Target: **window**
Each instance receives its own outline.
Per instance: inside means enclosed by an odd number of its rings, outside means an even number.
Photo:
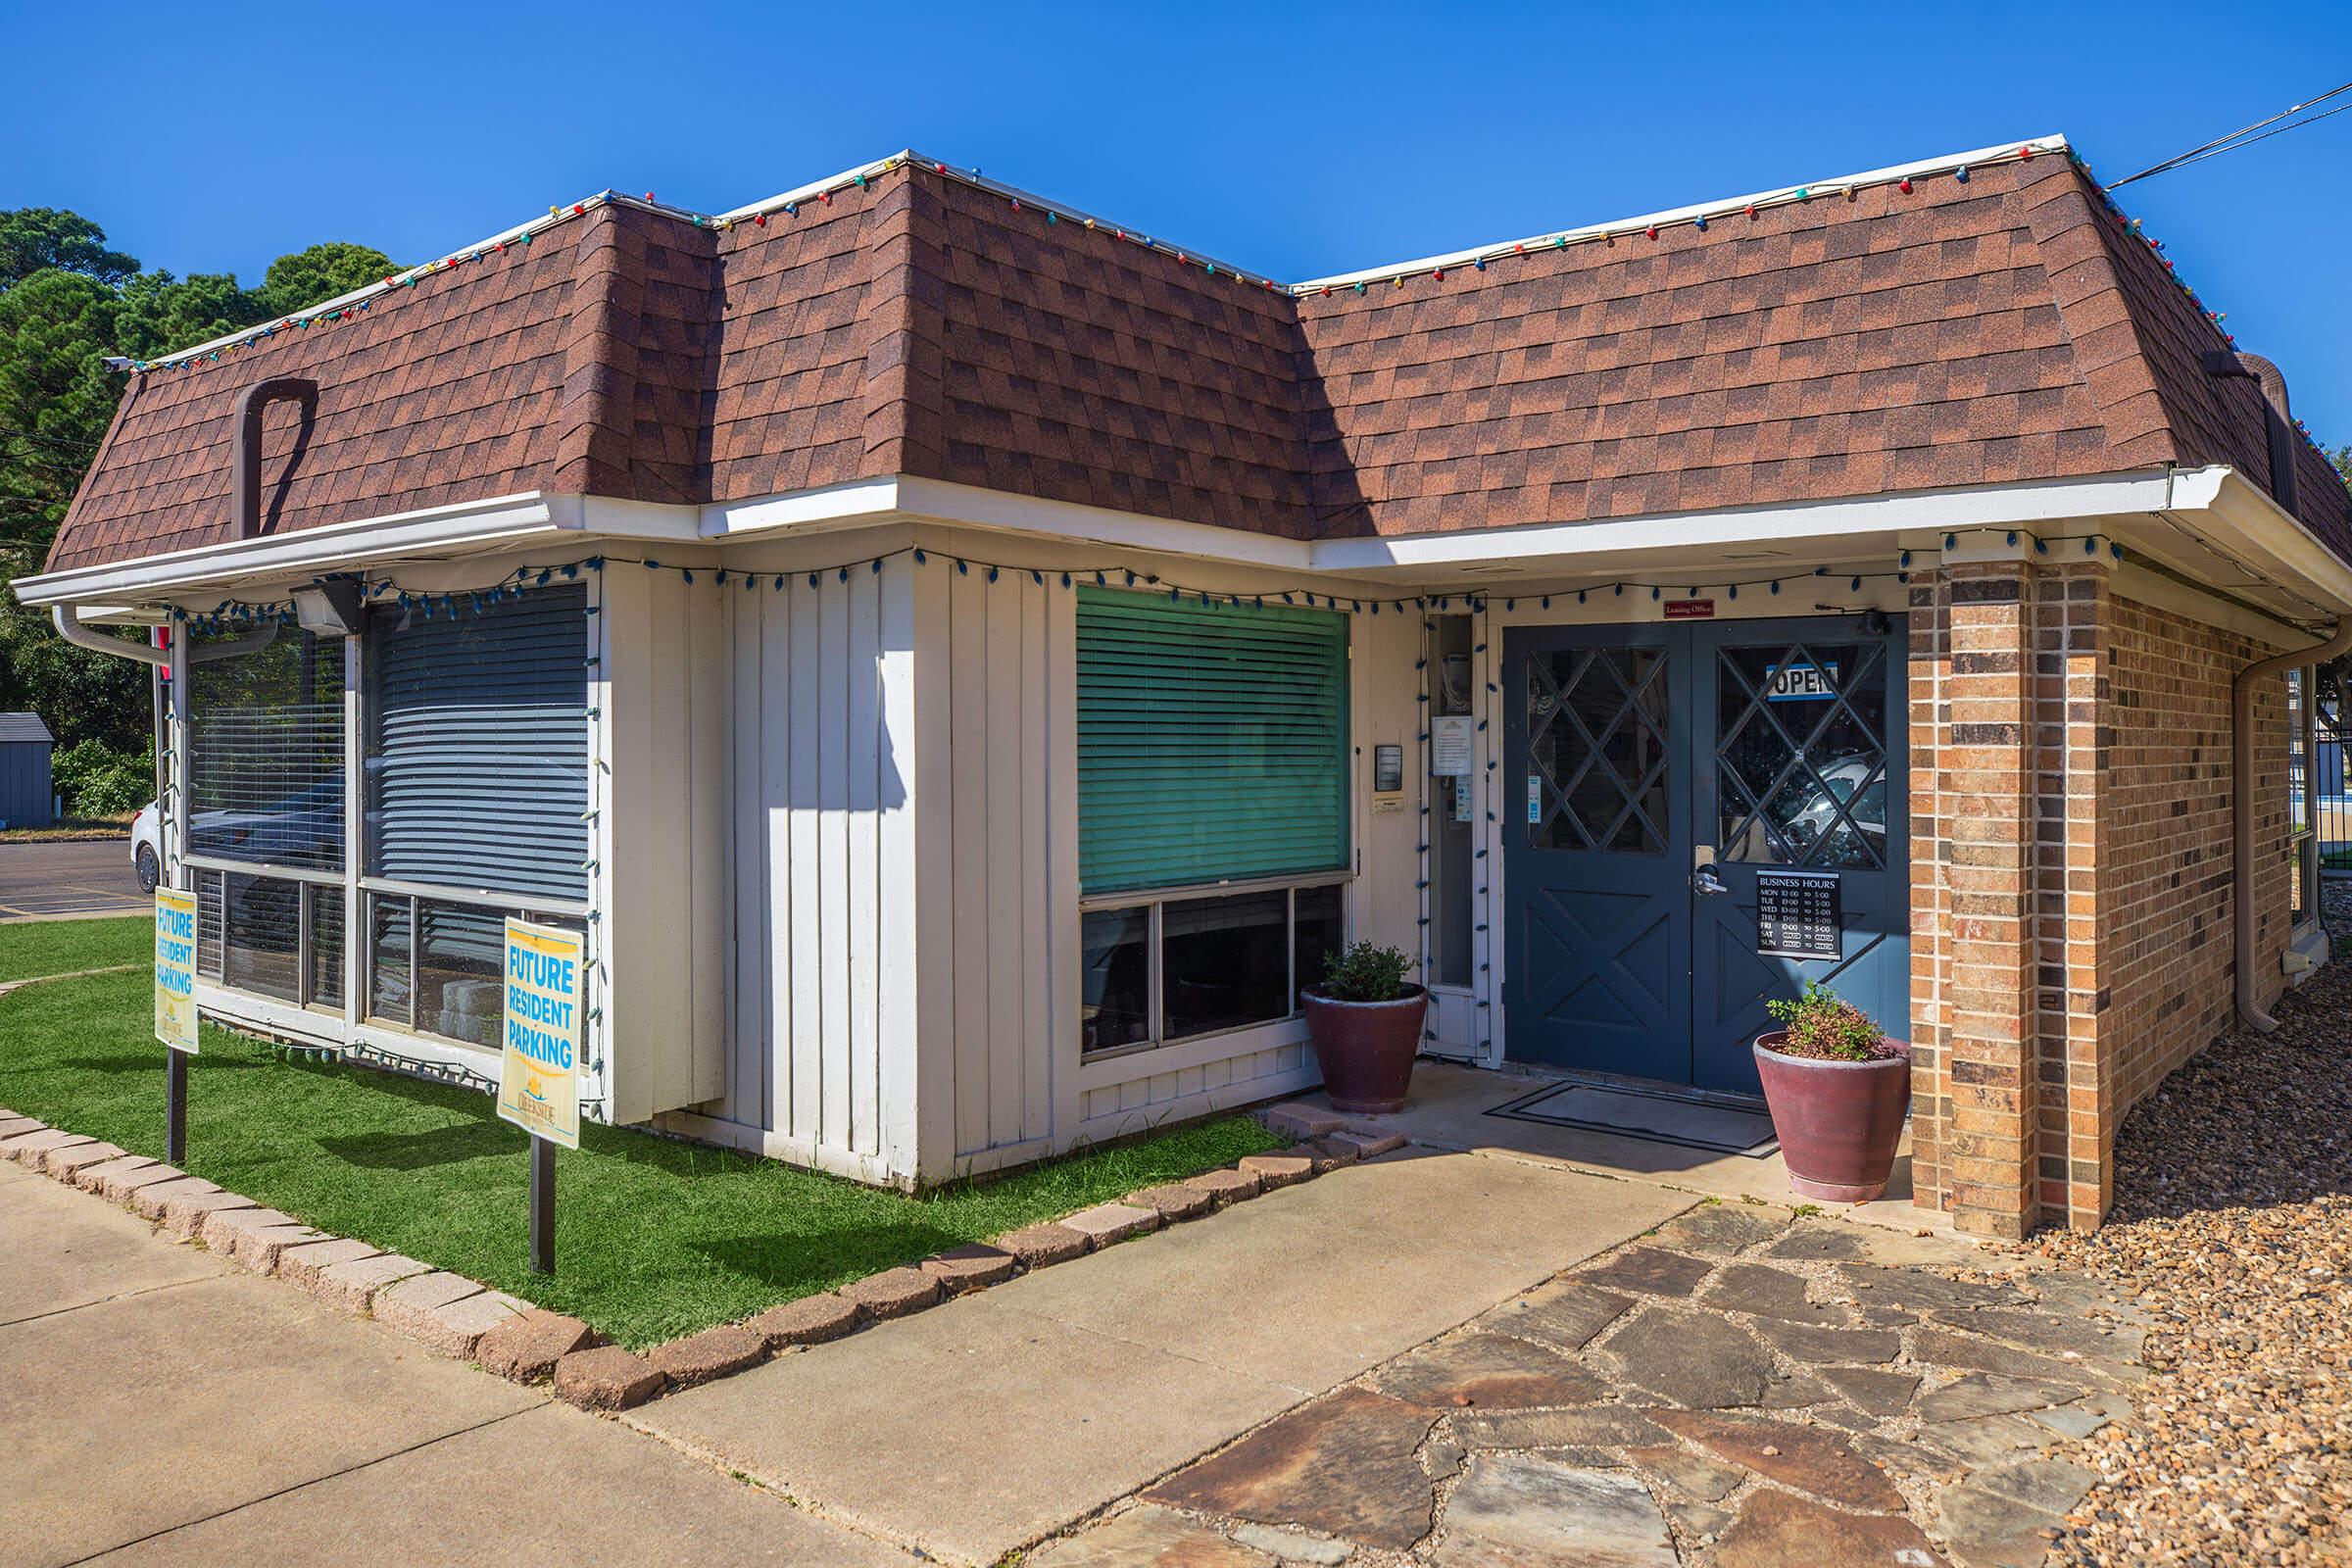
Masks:
[[[366,869],[368,877],[460,890],[567,900],[586,898],[588,763],[585,590],[571,586],[539,590],[468,614],[430,616],[423,608],[381,607],[371,614],[365,652],[368,703]]]
[[[1273,877],[1343,867],[1348,855],[1348,624],[1340,613],[1282,607],[1201,606],[1139,593],[1082,588],[1077,611],[1080,880],[1087,894]]]
[[[1288,1019],[1298,1014],[1300,988],[1321,979],[1323,955],[1341,943],[1348,850],[1348,621],[1336,613],[1288,608],[1188,606],[1142,593],[1084,589],[1078,604],[1078,733],[1083,1045],[1088,1054],[1124,1050]]]
[[[271,626],[256,632],[192,641],[189,654],[190,783],[189,851],[195,857],[254,865],[340,871],[344,858],[344,642]]]
[[[513,914],[578,929],[588,889],[588,740],[585,590],[572,586],[531,592],[462,615],[428,615],[423,607],[380,607],[371,614],[364,650],[367,719],[365,848],[368,964],[365,1010],[370,1018],[485,1049],[497,1046],[504,918]]]
[[[217,984],[284,1002],[339,1009],[343,1000],[340,942],[345,856],[344,642],[270,624],[256,630],[192,638],[189,647],[189,848],[199,904],[198,972]]]

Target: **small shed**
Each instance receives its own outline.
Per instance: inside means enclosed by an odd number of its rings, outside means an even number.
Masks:
[[[0,712],[0,827],[46,827],[54,820],[51,763],[54,738],[37,712]]]

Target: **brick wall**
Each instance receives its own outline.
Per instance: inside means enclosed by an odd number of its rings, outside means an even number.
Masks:
[[[2127,1109],[2228,1026],[2233,1009],[2230,749],[2231,676],[2267,651],[2247,638],[2116,594],[2107,562],[1950,564],[1914,589],[1910,623],[1913,853],[1914,1201],[1951,1211],[1964,1230],[2016,1237],[2042,1223],[2095,1226],[2111,1201],[2114,1134]],[[2258,992],[2267,1002],[2281,988],[2274,956],[2289,936],[2284,676],[2257,697]]]

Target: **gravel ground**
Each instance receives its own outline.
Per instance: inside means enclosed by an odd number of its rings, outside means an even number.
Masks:
[[[2037,1244],[2043,1252],[2132,1291],[2153,1321],[2143,1356],[2159,1375],[2138,1393],[2139,1417],[2098,1433],[2082,1457],[2103,1472],[2049,1556],[2052,1564],[2313,1564],[2352,1562],[2352,883],[2330,882],[2323,907],[2343,961],[2329,964],[2278,1009],[2278,1033],[2225,1036],[2130,1114],[2119,1138],[2117,1201],[2108,1224],[2090,1235],[2057,1234]]]

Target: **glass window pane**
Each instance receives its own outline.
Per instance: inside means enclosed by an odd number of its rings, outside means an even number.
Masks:
[[[300,887],[294,882],[231,872],[223,877],[226,936],[224,984],[229,987],[288,1001],[298,1000]]]
[[[309,889],[312,945],[309,1000],[312,1004],[339,1008],[344,1003],[343,940],[345,919],[343,889],[336,887],[315,885]]]
[[[1543,849],[1662,854],[1670,827],[1666,652],[1649,648],[1560,650],[1532,656],[1526,662],[1526,712],[1534,809],[1528,822],[1531,845]]]
[[[1114,1049],[1150,1040],[1150,909],[1141,908],[1091,911],[1082,915],[1082,1043],[1086,1052]]]
[[[439,612],[427,603],[377,607],[370,614],[366,645],[368,713],[365,770],[368,874],[417,883],[528,898],[584,899],[587,891],[588,743],[585,590],[575,585],[527,590],[520,598]]]
[[[411,935],[412,900],[405,897],[370,895],[368,901],[369,912],[369,991],[368,1008],[369,1015],[404,1026],[411,1024],[413,1000]]]
[[[1296,896],[1294,940],[1296,987],[1299,990],[1323,982],[1325,957],[1344,947],[1343,914],[1343,890],[1337,885],[1297,890]]]
[[[1722,649],[1718,674],[1717,725],[1720,854],[1725,860],[1844,868],[1874,868],[1886,864],[1887,802],[1885,747],[1888,674],[1884,645],[1873,643],[1778,644]]]
[[[1168,1040],[1282,1018],[1290,1014],[1289,976],[1288,895],[1279,890],[1240,896],[1167,903],[1162,908],[1162,949],[1165,1035]]]
[[[495,1049],[503,1012],[504,912],[420,899],[417,907],[417,1026],[420,1031]]]
[[[195,872],[198,908],[197,971],[203,977],[217,979],[221,973],[223,945],[222,871],[199,869]]]
[[[191,664],[189,676],[191,811],[188,842],[192,853],[255,863],[336,870],[343,866],[344,641],[286,629],[256,650]],[[249,633],[196,637],[195,652]]]

